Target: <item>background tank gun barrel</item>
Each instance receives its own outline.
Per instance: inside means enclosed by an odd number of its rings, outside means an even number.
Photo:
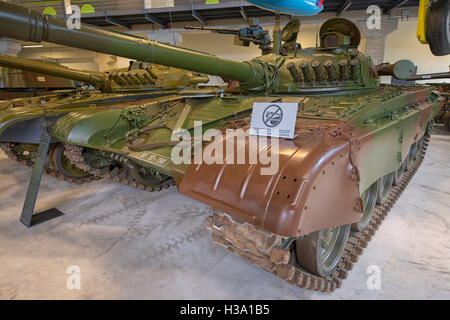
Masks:
[[[411,81],[420,80],[439,79],[443,79],[450,78],[450,72],[433,73],[427,74],[417,75],[413,75],[415,68],[414,63],[409,60],[400,60],[394,64],[387,63],[383,63],[375,67],[379,76],[392,76],[398,79],[403,80]]]
[[[231,34],[238,35],[240,34],[240,30],[230,29],[209,28],[201,27],[189,26],[185,26],[185,29],[190,30],[197,30],[210,31],[215,33],[224,34]]]
[[[97,72],[93,72],[77,70],[62,66],[51,63],[44,62],[8,56],[0,55],[0,66],[15,69],[23,70],[38,73],[79,81],[90,84],[96,85],[103,80],[101,73]]]
[[[212,55],[139,38],[82,24],[79,30],[69,28],[64,20],[56,17],[44,15],[28,8],[5,2],[0,2],[0,36],[39,43],[43,41],[114,55],[146,62],[154,63],[188,70],[201,73],[226,77],[256,86],[263,85],[265,81],[263,77],[255,77],[255,71],[251,64],[222,59]]]
[[[199,30],[210,31],[214,33],[223,34],[230,34],[235,35],[235,39],[234,44],[242,46],[249,46],[250,43],[254,43],[255,45],[259,45],[263,53],[268,53],[273,51],[273,48],[269,45],[273,44],[270,38],[269,32],[265,30],[259,26],[259,19],[255,18],[249,18],[249,27],[241,29],[232,29],[210,28],[190,26],[185,26],[185,29],[192,30]]]
[[[424,74],[411,76],[408,80],[420,80],[439,79],[446,79],[450,78],[450,72],[441,72],[443,73],[438,73]]]
[[[413,62],[409,60],[400,60],[393,64],[387,63],[383,63],[376,66],[376,70],[379,76],[392,76],[398,79],[402,80],[406,80],[412,76],[415,70],[415,66]]]
[[[83,82],[94,86],[99,90],[106,92],[143,89],[161,87],[164,89],[173,89],[182,86],[190,86],[208,82],[209,78],[204,75],[191,74],[182,70],[173,68],[169,71],[160,71],[160,78],[150,66],[142,67],[138,69],[123,70],[125,69],[116,69],[104,72],[97,72],[73,69],[51,63],[44,62],[8,56],[0,55],[0,66],[59,77]],[[170,77],[165,75],[170,72]]]

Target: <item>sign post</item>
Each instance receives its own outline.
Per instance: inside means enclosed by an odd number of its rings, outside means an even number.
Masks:
[[[20,221],[28,228],[40,223],[44,222],[62,215],[64,214],[55,208],[44,211],[44,212],[33,215],[41,180],[47,157],[51,141],[51,137],[45,132],[41,137],[36,160],[33,169],[22,211]]]

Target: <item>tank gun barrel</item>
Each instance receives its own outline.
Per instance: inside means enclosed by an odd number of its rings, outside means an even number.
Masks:
[[[383,63],[376,66],[376,70],[379,76],[392,76],[398,79],[403,80],[412,81],[419,80],[442,79],[450,78],[450,72],[433,73],[427,74],[417,75],[413,75],[415,68],[414,64],[409,60],[401,60],[393,64],[387,63]]]
[[[50,63],[43,62],[2,55],[0,55],[0,66],[27,71],[49,75],[83,82],[95,85],[102,81],[101,73],[94,72],[84,71],[72,69],[62,66]]]
[[[203,27],[189,26],[185,26],[185,29],[190,30],[197,30],[210,31],[214,33],[225,34],[231,34],[238,35],[240,34],[240,30],[228,29],[210,28]]]
[[[222,59],[212,55],[156,42],[102,29],[84,24],[78,29],[69,28],[65,20],[55,17],[41,14],[28,8],[5,2],[0,2],[0,36],[39,43],[43,41],[119,56],[136,60],[164,65],[206,74],[221,76],[247,83],[251,83],[256,86],[265,84],[264,78],[255,76],[256,72],[251,64]]]

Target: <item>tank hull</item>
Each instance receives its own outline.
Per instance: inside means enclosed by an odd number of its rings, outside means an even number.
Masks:
[[[52,136],[52,128],[60,119],[69,114],[84,111],[96,116],[96,122],[111,126],[105,129],[116,128],[115,123],[122,113],[123,109],[128,105],[135,105],[153,101],[156,106],[155,114],[161,110],[160,102],[167,101],[165,97],[176,95],[180,91],[190,92],[188,90],[169,90],[157,89],[131,93],[104,93],[93,91],[65,92],[65,93],[29,98],[15,99],[0,101],[0,143],[3,150],[10,158],[32,168],[41,135],[48,133]],[[66,176],[57,170],[56,165],[50,160],[54,157],[51,151],[55,148],[50,148],[49,160],[46,167],[46,173],[56,176],[65,181],[82,183],[91,181],[94,177],[90,174],[88,178],[75,179]],[[52,147],[61,143],[54,137],[52,137]],[[128,122],[125,118],[125,132],[129,129]],[[106,122],[107,117],[114,117],[111,123]],[[206,89],[202,92],[211,92],[211,89]],[[22,154],[27,154],[26,158]]]
[[[176,117],[162,120],[171,128],[179,121],[183,110],[189,110],[184,116],[184,128],[194,131],[194,120],[205,122],[204,131],[210,128],[230,129],[230,123],[241,123],[235,127],[246,130],[254,102],[295,101],[302,105],[297,115],[296,134],[293,140],[281,139],[279,151],[279,170],[273,175],[260,175],[261,166],[246,164],[205,164],[177,165],[171,162],[171,152],[175,146],[169,144],[173,130],[161,127],[157,128],[145,139],[141,134],[139,144],[127,145],[123,140],[109,145],[97,138],[112,122],[107,123],[106,128],[87,129],[97,122],[95,116],[89,116],[85,110],[69,114],[56,122],[54,134],[61,142],[74,146],[74,162],[94,174],[104,175],[98,168],[91,168],[84,158],[86,150],[97,149],[108,157],[118,159],[132,170],[136,165],[163,173],[171,178],[155,186],[147,186],[132,176],[125,177],[123,171],[111,174],[108,169],[109,178],[149,191],[157,191],[175,184],[181,193],[212,206],[214,214],[205,220],[205,224],[211,231],[215,242],[294,285],[323,292],[329,292],[339,288],[377,229],[420,165],[428,142],[432,122],[445,101],[429,86],[384,86],[368,94],[361,95],[310,96],[284,97],[213,96],[192,98],[189,104],[182,103],[186,97],[176,96],[168,97],[168,102],[180,103],[179,110],[173,110]],[[363,192],[382,178],[400,170],[407,161],[408,167],[389,192],[384,202],[375,206],[374,213],[364,231],[352,230],[336,269],[327,278],[308,271],[297,263],[293,249],[297,240],[323,230],[358,223],[364,210]],[[248,149],[248,139],[233,147]],[[227,139],[225,135],[219,142],[226,151]],[[412,146],[419,145],[410,161]],[[161,121],[159,117],[155,123],[149,123],[148,128]],[[327,106],[326,110],[320,111],[320,106]],[[205,144],[203,151],[210,145]],[[138,151],[140,145],[145,147]]]
[[[279,101],[279,96],[255,97],[236,96],[231,99],[213,96],[196,98],[191,104],[185,104],[183,96],[169,96],[166,101],[179,107],[173,111],[177,116],[167,120],[162,127],[153,129],[150,135],[141,138],[138,145],[127,145],[124,138],[111,143],[111,137],[104,139],[104,132],[116,123],[121,111],[112,109],[102,115],[89,110],[71,113],[57,121],[54,126],[53,136],[63,143],[96,150],[121,157],[123,163],[138,165],[174,178],[181,193],[220,209],[235,217],[280,236],[297,237],[319,230],[356,222],[361,218],[361,194],[381,177],[398,170],[408,156],[411,146],[424,136],[427,125],[438,112],[443,100],[428,87],[421,86],[409,87],[386,86],[366,95],[353,95],[351,104],[346,96],[307,96],[289,97],[289,101],[303,102],[303,110],[298,113],[295,140],[281,139],[279,149],[279,171],[274,175],[261,175],[262,164],[207,164],[177,165],[171,161],[172,149],[172,130],[166,130],[175,126],[185,109],[191,109],[185,116],[183,128],[192,132],[194,128],[194,121],[202,121],[204,132],[210,128],[225,128],[228,122],[240,120],[248,121],[255,102]],[[116,125],[115,138],[123,138],[129,128],[125,121]],[[148,114],[156,114],[160,101],[148,101],[144,104]],[[234,144],[234,154],[242,148],[249,153],[249,140],[248,136],[242,145]],[[225,151],[229,139],[224,135],[220,143]],[[161,123],[161,118],[147,124],[149,128]],[[327,112],[317,112],[320,105],[328,105]],[[95,171],[83,161],[83,169]],[[132,111],[136,106],[131,103],[128,110]],[[327,194],[327,201],[323,201],[323,194]],[[241,128],[248,129],[248,123]]]
[[[387,213],[420,165],[431,131],[432,123],[443,103],[443,98],[429,86],[380,86],[379,73],[408,78],[414,71],[412,62],[402,62],[378,68],[369,57],[358,51],[361,35],[356,25],[345,18],[333,18],[323,24],[319,31],[320,47],[301,49],[296,42],[297,32],[275,30],[273,47],[269,47],[257,37],[242,38],[256,27],[239,30],[241,44],[260,44],[263,55],[247,62],[231,61],[207,54],[83,25],[77,30],[67,28],[65,21],[0,1],[0,30],[2,35],[33,42],[46,41],[224,77],[239,82],[232,92],[183,92],[156,99],[114,103],[103,110],[96,107],[70,112],[57,119],[51,127],[52,138],[65,148],[64,154],[73,166],[96,177],[109,178],[149,191],[158,191],[175,183],[183,194],[206,203],[217,211],[205,221],[216,242],[287,281],[304,288],[328,292],[338,288]],[[253,138],[245,134],[252,116],[254,103],[276,103],[289,102],[293,108],[297,107],[295,134],[293,139],[268,139],[256,148],[257,162],[250,162]],[[244,153],[242,164],[228,163],[229,153],[221,154],[220,150]],[[223,135],[237,128],[245,136],[235,144],[233,136]],[[268,166],[275,165],[270,174],[261,158],[264,153],[272,155]],[[267,121],[281,119],[280,113],[269,109]],[[129,78],[139,80],[139,73]],[[180,158],[180,148],[187,153]],[[18,28],[7,28],[14,23]]]

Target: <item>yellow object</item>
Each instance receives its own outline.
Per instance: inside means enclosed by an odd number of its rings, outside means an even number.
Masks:
[[[418,16],[417,35],[418,40],[423,44],[427,44],[428,42],[426,36],[427,12],[428,14],[429,5],[431,0],[420,0]]]
[[[57,14],[56,10],[54,8],[50,7],[46,7],[43,11],[42,13],[44,14],[56,16]]]
[[[81,12],[82,14],[85,13],[95,13],[95,8],[90,4],[84,4],[81,8]]]

